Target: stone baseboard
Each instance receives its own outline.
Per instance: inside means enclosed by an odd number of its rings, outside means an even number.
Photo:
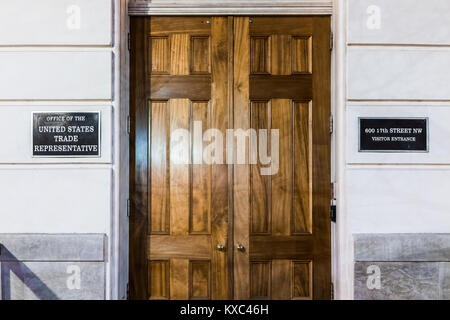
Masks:
[[[427,300],[450,299],[450,234],[355,234],[354,239],[354,255],[355,259],[354,272],[354,298],[365,300],[408,300],[412,299]]]
[[[32,300],[36,299],[47,300],[94,300],[105,299],[105,278],[106,272],[105,268],[106,236],[102,234],[0,234],[0,296],[2,300]]]

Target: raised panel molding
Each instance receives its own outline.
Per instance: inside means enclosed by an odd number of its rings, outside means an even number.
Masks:
[[[332,1],[316,0],[303,1],[281,0],[276,1],[270,0],[253,1],[231,0],[220,1],[208,0],[183,0],[179,1],[171,0],[151,0],[147,1],[141,0],[130,0],[129,7],[129,15],[169,15],[173,14],[182,15],[244,15],[284,14],[289,15],[315,14],[330,15],[332,12]]]

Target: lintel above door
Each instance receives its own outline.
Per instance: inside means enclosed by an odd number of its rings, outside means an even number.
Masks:
[[[129,15],[328,15],[332,14],[332,0],[262,0],[254,1],[230,0],[222,1],[210,0],[129,0]]]

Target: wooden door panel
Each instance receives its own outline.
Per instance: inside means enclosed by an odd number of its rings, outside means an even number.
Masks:
[[[250,179],[251,191],[250,195],[251,211],[251,234],[269,234],[272,228],[271,217],[271,191],[272,181],[271,176],[261,175],[261,170],[263,167],[259,161],[256,165],[251,166],[250,171],[251,176]],[[269,101],[252,101],[250,105],[250,112],[251,116],[250,123],[251,127],[256,130],[265,129],[270,130],[271,124],[271,107]],[[268,151],[266,156],[270,156],[270,136],[267,136]],[[259,145],[255,146],[260,154],[262,151]]]
[[[190,287],[189,295],[189,299],[201,299],[203,300],[211,298],[211,285],[210,287],[211,279],[211,265],[210,261],[196,260],[198,261],[190,261],[190,280],[189,289]]]
[[[312,263],[309,261],[300,261],[284,259],[274,259],[265,261],[250,261],[250,299],[293,300],[301,300],[312,299]]]
[[[279,156],[278,171],[266,176],[261,173],[261,165],[235,165],[235,227],[234,234],[236,246],[241,244],[246,250],[235,250],[235,277],[241,280],[234,284],[236,299],[330,299],[331,284],[329,200],[330,164],[330,135],[326,129],[330,114],[330,93],[329,89],[330,67],[329,34],[329,17],[258,17],[252,18],[240,17],[235,19],[235,54],[247,63],[248,67],[241,64],[235,70],[235,104],[235,128],[278,130],[279,138],[278,150]],[[237,220],[244,226],[237,227]],[[272,156],[274,151],[269,148],[269,152]]]
[[[203,141],[201,136],[193,136],[193,141],[197,141],[193,144],[192,151],[192,165],[191,169],[192,179],[191,203],[192,207],[192,214],[190,217],[189,226],[190,234],[211,234],[211,196],[212,173],[211,166],[203,165],[203,150],[207,147],[207,143]],[[206,102],[193,102],[192,107],[192,120],[201,125],[202,130],[208,130],[211,126],[211,103],[204,101]]]
[[[150,299],[154,299],[163,300],[169,299],[169,291],[170,285],[169,286],[170,277],[169,275],[170,271],[170,262],[167,260],[158,261],[154,260],[149,263],[149,275],[148,273],[149,283],[148,281],[149,286],[148,290]]]
[[[279,171],[271,176],[272,181],[271,186],[272,206],[271,210],[272,214],[272,230],[271,234],[276,235],[290,235],[290,219],[292,204],[292,185],[293,181],[292,176],[292,156],[291,152],[292,140],[292,125],[290,100],[286,99],[273,99],[271,104],[272,108],[272,130],[279,129]]]
[[[292,113],[293,121],[293,149],[292,153],[295,160],[295,166],[292,173],[293,179],[293,202],[291,228],[292,234],[298,234],[311,233],[312,229],[312,214],[311,210],[312,206],[312,168],[311,164],[312,160],[312,102],[302,102],[294,101]]]
[[[265,102],[252,101],[250,108],[251,118],[251,127],[256,130],[264,129],[279,128],[279,164],[278,173],[272,176],[262,175],[260,170],[263,166],[259,163],[251,168],[251,208],[252,234],[269,233],[269,229],[275,235],[303,234],[311,232],[311,170],[311,137],[312,123],[310,118],[312,103],[301,101],[294,101],[287,99],[273,99]],[[277,214],[272,218],[272,212]],[[267,142],[270,146],[270,138]]]
[[[131,47],[141,49],[135,55],[134,73],[145,72],[140,79],[146,86],[145,91],[134,93],[142,97],[133,100],[136,111],[132,120],[136,127],[143,123],[147,124],[147,139],[139,141],[148,149],[147,158],[148,168],[146,180],[140,174],[139,178],[146,186],[147,202],[140,208],[133,206],[133,212],[138,209],[148,224],[137,233],[135,229],[130,237],[141,244],[145,235],[145,250],[141,252],[133,248],[133,260],[147,266],[147,271],[134,274],[131,293],[133,298],[148,299],[229,299],[228,255],[226,251],[216,249],[219,244],[228,247],[228,168],[225,164],[210,165],[203,163],[203,153],[193,129],[199,125],[203,131],[213,126],[224,132],[227,128],[229,111],[228,96],[228,17],[154,17],[142,19],[133,19],[141,30]],[[144,195],[135,195],[133,204],[138,202]],[[146,283],[145,289],[136,282]],[[133,228],[137,226],[132,214]],[[200,142],[204,146],[201,135]]]
[[[211,56],[210,54],[211,40],[209,36],[192,36],[191,41],[190,70],[191,74],[211,74]]]
[[[150,116],[149,122],[150,124],[150,171],[151,178],[150,183],[150,209],[153,214],[148,218],[150,234],[169,234],[170,226],[170,214],[169,189],[170,171],[167,165],[170,153],[168,142],[170,138],[169,127],[170,129],[169,119],[170,109],[167,101],[152,101],[149,108]]]

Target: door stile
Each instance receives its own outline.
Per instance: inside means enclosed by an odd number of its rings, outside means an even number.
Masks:
[[[331,64],[331,55],[330,51],[323,48],[329,48],[329,39],[331,24],[329,18],[324,17],[320,19],[314,19],[313,28],[314,37],[313,40],[313,50],[315,53],[313,61],[313,93],[314,97],[313,128],[312,158],[313,196],[313,202],[312,204],[314,216],[313,230],[314,242],[314,256],[316,261],[313,264],[313,299],[331,299],[331,242],[330,238],[331,230],[331,222],[329,216],[329,207],[331,196],[330,182],[331,180],[331,141],[329,127],[331,96],[331,80],[330,76]]]
[[[212,82],[211,99],[213,103],[212,128],[220,130],[223,134],[231,123],[228,118],[229,112],[229,58],[228,25],[229,21],[227,17],[213,17],[211,22],[212,46],[212,60],[215,65],[212,69]],[[212,167],[212,199],[213,207],[211,220],[213,221],[211,229],[212,244],[223,244],[226,246],[228,242],[228,234],[227,236],[229,218],[228,167],[226,164],[214,164]],[[212,250],[212,266],[213,282],[212,299],[228,299],[229,268],[232,268],[228,264],[228,254],[222,252],[217,250]],[[223,154],[226,155],[226,146],[223,146]]]
[[[130,88],[132,88],[130,95],[130,103],[134,112],[130,114],[130,202],[131,202],[129,247],[130,253],[129,272],[130,276],[129,299],[143,300],[148,298],[148,262],[147,258],[148,208],[149,203],[148,194],[148,116],[148,112],[147,103],[149,87],[146,62],[148,23],[148,18],[142,17],[137,17],[132,19],[130,29],[133,36],[131,39],[130,68]]]
[[[234,179],[233,163],[229,163],[228,168],[228,231],[227,250],[229,271],[228,274],[229,279],[228,284],[228,295],[231,300],[234,296],[234,205],[233,201],[234,197],[233,179]],[[227,87],[228,95],[227,94],[228,102],[228,117],[229,121],[228,125],[228,129],[234,129],[234,124],[234,80],[233,70],[234,62],[234,55],[233,51],[234,45],[234,16],[228,16],[228,89]],[[234,155],[233,148],[227,147],[226,154],[227,158],[229,152]]]
[[[247,299],[250,297],[250,282],[249,247],[250,187],[250,167],[248,163],[246,164],[234,164],[234,197],[233,201],[234,205],[234,244],[232,249],[234,253],[234,298],[238,300]],[[236,17],[234,20],[234,50],[233,56],[240,58],[234,60],[233,72],[234,76],[234,99],[234,128],[245,130],[250,129],[249,94],[250,58],[249,17]],[[238,245],[242,246],[244,250],[236,250]],[[246,158],[248,158],[248,150],[246,147]]]

